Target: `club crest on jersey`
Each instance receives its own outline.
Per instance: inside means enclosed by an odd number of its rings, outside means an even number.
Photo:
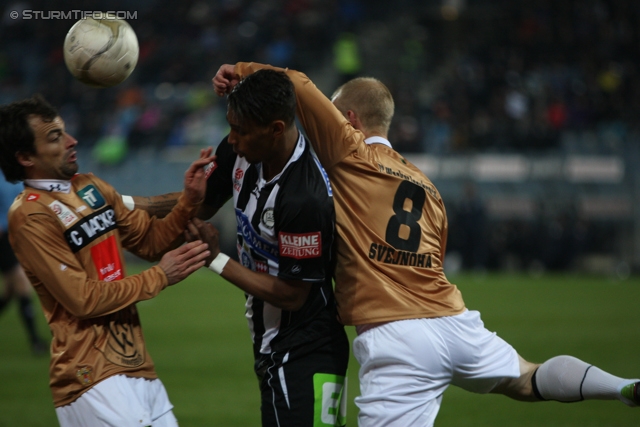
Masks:
[[[52,210],[58,217],[65,227],[68,226],[77,220],[78,218],[68,207],[59,201],[55,199],[49,206]]]
[[[99,192],[94,185],[88,185],[82,189],[77,192],[78,196],[83,199],[83,201],[93,209],[98,209],[105,205],[105,200]]]
[[[85,385],[90,383],[93,382],[92,373],[92,369],[87,367],[85,367],[77,370],[76,375],[81,383]]]
[[[272,208],[268,208],[263,211],[261,218],[261,221],[264,226],[269,229],[273,229],[275,223],[274,214],[274,209]]]
[[[317,232],[298,234],[280,232],[278,238],[280,255],[297,259],[314,258],[320,257],[322,254],[321,232]]]

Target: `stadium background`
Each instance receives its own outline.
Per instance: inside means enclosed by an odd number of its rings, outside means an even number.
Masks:
[[[151,195],[180,189],[184,170],[202,146],[215,145],[226,134],[225,103],[212,93],[210,81],[220,64],[252,60],[303,70],[327,96],[342,82],[356,75],[376,76],[388,84],[396,101],[396,114],[389,137],[395,147],[422,168],[440,190],[448,210],[450,229],[446,268],[449,275],[471,271],[470,278],[507,272],[535,279],[566,272],[595,274],[607,281],[635,283],[634,275],[640,268],[640,121],[640,3],[633,0],[519,0],[267,0],[173,1],[163,0],[116,1],[97,0],[83,1],[3,1],[0,6],[0,100],[2,104],[40,92],[58,108],[69,130],[79,141],[81,171],[99,174],[124,194]],[[74,19],[61,19],[54,12],[111,10],[129,13],[140,44],[140,58],[136,69],[126,83],[111,89],[91,89],[73,80],[63,63],[62,42]],[[234,217],[228,208],[213,221],[221,230],[226,252],[233,254]],[[38,11],[26,20],[24,11]]]
[[[452,0],[410,1],[319,0],[174,2],[164,0],[63,2],[63,1],[5,2],[0,29],[0,102],[4,103],[39,91],[60,109],[69,129],[80,141],[82,169],[102,175],[127,194],[150,195],[179,189],[183,169],[201,146],[216,145],[226,132],[224,100],[214,97],[209,81],[221,64],[252,60],[299,69],[307,73],[328,96],[343,81],[357,74],[380,77],[392,90],[398,107],[390,136],[396,148],[416,162],[436,184],[445,199],[450,220],[449,268],[514,269],[539,274],[546,270],[579,269],[626,276],[640,265],[640,187],[638,117],[640,108],[639,27],[640,3],[632,1]],[[90,89],[73,80],[64,65],[61,46],[72,19],[60,19],[56,12],[108,10],[129,13],[141,47],[138,67],[123,85],[105,90]],[[11,19],[10,11],[19,11],[19,18]]]

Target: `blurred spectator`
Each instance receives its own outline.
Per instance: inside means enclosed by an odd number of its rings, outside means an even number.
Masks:
[[[462,265],[464,269],[475,270],[483,270],[486,266],[486,257],[488,248],[486,244],[487,239],[486,230],[486,212],[484,203],[477,193],[477,189],[473,183],[470,182],[465,185],[464,192],[464,197],[457,210],[457,218],[456,225],[459,229],[459,233],[462,239],[460,249],[462,257]]]

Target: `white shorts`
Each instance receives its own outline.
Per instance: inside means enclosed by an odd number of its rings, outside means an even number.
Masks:
[[[146,426],[161,427],[177,427],[178,423],[172,412],[173,407],[168,398],[165,388],[159,379],[151,380],[127,377],[123,375],[116,375],[102,381],[83,394],[71,404],[56,408],[56,413],[61,427],[142,427]]]
[[[514,348],[484,326],[478,311],[466,311],[460,315],[428,319],[414,319],[390,322],[370,329],[355,338],[353,345],[354,356],[360,364],[359,376],[361,395],[354,400],[359,409],[358,426],[363,427],[371,426],[422,427],[431,427],[439,410],[443,394],[450,383],[475,393],[488,393],[505,377],[516,378],[520,376],[518,355]]]

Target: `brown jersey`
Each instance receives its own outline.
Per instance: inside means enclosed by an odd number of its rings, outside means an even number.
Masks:
[[[101,380],[117,374],[152,379],[157,378],[152,360],[147,352],[135,303],[152,298],[168,285],[167,277],[160,267],[155,266],[139,274],[126,277],[122,248],[126,249],[147,260],[156,260],[160,255],[159,250],[166,249],[184,230],[188,219],[193,217],[198,206],[190,204],[185,197],[181,197],[175,209],[164,219],[151,218],[142,210],[128,210],[113,187],[92,175],[75,175],[69,193],[43,191],[26,186],[9,211],[10,240],[15,252],[37,293],[52,334],[50,373],[50,383],[55,407],[68,404]]]
[[[334,192],[338,250],[338,264],[336,270],[336,297],[342,322],[349,325],[360,325],[404,319],[447,316],[461,313],[466,308],[458,288],[447,280],[443,268],[448,226],[445,208],[439,193],[430,180],[416,167],[391,148],[383,138],[372,137],[366,142],[363,134],[355,129],[303,73],[254,63],[238,63],[234,70],[241,78],[262,68],[286,71],[295,86],[298,103],[297,113],[320,161],[328,173]]]

